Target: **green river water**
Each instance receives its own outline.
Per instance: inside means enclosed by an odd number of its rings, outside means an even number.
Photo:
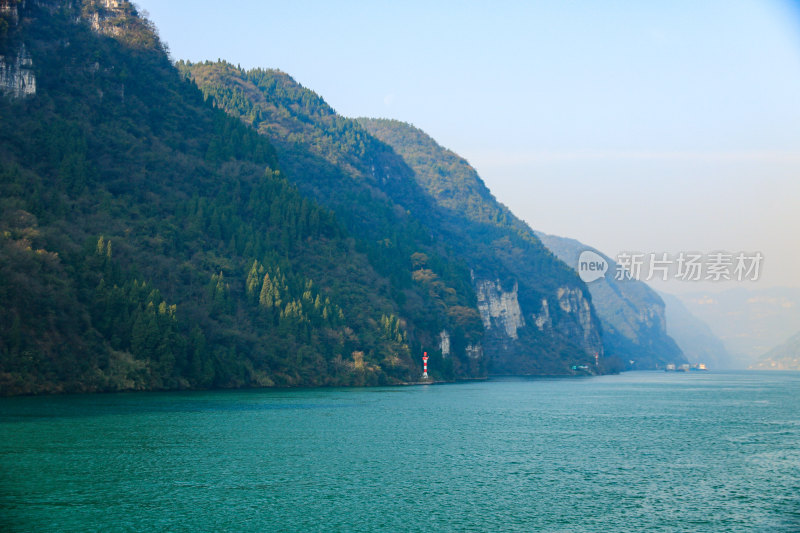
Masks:
[[[577,379],[508,379],[444,385],[383,388],[225,391],[81,395],[0,399],[0,531],[404,531],[800,531],[800,373],[633,372],[620,375]]]

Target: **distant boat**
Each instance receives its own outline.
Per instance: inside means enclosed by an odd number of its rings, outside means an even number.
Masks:
[[[705,363],[685,364],[677,365],[673,363],[670,363],[665,366],[664,371],[667,372],[678,372],[701,371],[708,371],[707,367]]]

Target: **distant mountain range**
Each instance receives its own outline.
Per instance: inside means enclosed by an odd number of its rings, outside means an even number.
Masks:
[[[716,370],[721,369],[742,368],[741,364],[737,365],[728,352],[724,344],[712,331],[708,325],[690,312],[679,298],[673,295],[661,292],[660,295],[665,305],[665,312],[667,332],[681,348],[690,363],[696,364],[703,363],[710,369]]]
[[[796,371],[800,370],[800,332],[798,332],[783,343],[768,351],[759,358],[750,368],[761,370],[789,370]]]
[[[699,292],[676,295],[689,311],[708,325],[715,335],[721,339],[732,358],[732,362],[736,367],[745,368],[756,362],[757,358],[795,333],[800,325],[800,289],[782,287],[764,288],[766,289],[741,287],[719,292]]]

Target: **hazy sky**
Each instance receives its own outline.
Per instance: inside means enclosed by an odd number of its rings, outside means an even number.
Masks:
[[[613,256],[620,250],[676,253],[682,251],[761,251],[765,256],[760,286],[800,284],[800,7],[789,0],[624,2],[600,1],[506,2],[391,2],[144,0],[135,3],[150,14],[175,59],[201,60],[222,58],[245,67],[279,68],[319,94],[342,115],[396,118],[416,125],[474,165],[496,197],[537,230],[580,239]],[[659,287],[672,293],[697,289],[688,282],[671,281]]]

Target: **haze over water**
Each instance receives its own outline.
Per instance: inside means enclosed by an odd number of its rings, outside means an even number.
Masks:
[[[799,373],[633,373],[582,379],[518,379],[422,387],[150,393],[0,399],[0,528],[15,530],[231,530],[420,531],[424,530],[663,531],[796,531],[800,526],[800,411]]]

